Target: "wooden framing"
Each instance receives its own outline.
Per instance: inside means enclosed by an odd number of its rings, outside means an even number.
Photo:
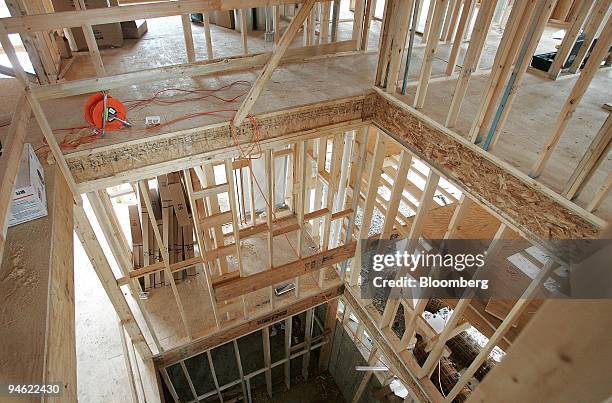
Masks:
[[[575,169],[563,190],[563,195],[571,200],[577,197],[586,184],[606,157],[612,145],[612,113],[609,113],[606,120],[589,146],[583,157]]]
[[[449,0],[430,0],[435,2],[435,8],[427,42],[425,50],[423,63],[421,67],[419,82],[417,86],[414,103],[414,107],[418,109],[422,108],[424,106],[427,89],[431,75],[433,59],[440,37],[442,26],[442,21],[444,16],[444,12],[448,4]]]
[[[252,86],[235,116],[234,115],[233,124],[236,127],[240,127],[242,123],[249,113],[264,87],[270,79],[273,72],[279,64],[284,54],[291,44],[300,27],[312,9],[316,0],[306,0],[283,34],[278,44],[258,77]]]
[[[556,250],[551,241],[555,239],[565,239],[594,238],[604,225],[603,221],[576,206],[536,181],[531,180],[519,171],[491,155],[401,102],[390,97],[378,89],[375,101],[373,121],[417,156],[442,173],[446,179],[454,183],[480,203],[514,228],[526,238],[552,252],[554,256],[563,256],[561,252]],[[550,227],[541,227],[543,216],[555,216],[555,223],[550,222]],[[514,205],[513,212],[504,208],[500,209],[498,200],[504,200],[505,206]],[[465,158],[455,159],[447,156],[467,153]],[[546,204],[546,214],[541,214],[540,209]],[[480,167],[476,170],[471,169],[471,164],[476,164]],[[505,190],[511,185],[514,191],[510,193]],[[468,183],[466,174],[471,176]]]
[[[552,130],[537,160],[532,167],[529,175],[533,178],[538,177],[544,169],[567,125],[572,114],[576,109],[594,76],[597,72],[603,59],[607,56],[610,45],[612,42],[612,17],[609,17],[607,23],[590,55],[589,59],[582,71],[564,104]]]
[[[345,293],[345,315],[351,309],[358,318],[357,339],[372,336],[373,347],[368,362],[385,356],[391,369],[421,401],[452,401],[497,344],[506,343],[506,336],[557,263],[549,260],[503,320],[493,326],[490,339],[450,393],[444,398],[428,378],[445,352],[445,342],[466,326],[465,318],[472,302],[468,297],[459,300],[446,327],[437,335],[421,317],[428,301],[422,297],[414,306],[405,300],[389,300],[381,317],[372,305],[355,296],[361,266],[359,241],[368,237],[375,208],[386,215],[380,237],[409,236],[408,251],[414,251],[438,196],[454,204],[456,197],[438,183],[443,177],[462,192],[460,203],[443,217],[451,219],[443,238],[452,238],[475,202],[502,222],[492,245],[509,227],[564,262],[567,256],[554,242],[560,239],[594,239],[606,223],[393,97],[414,1],[387,1],[377,84],[386,86],[386,90],[256,115],[257,129],[247,117],[280,62],[366,47],[376,0],[357,1],[352,41],[329,43],[331,1],[321,4],[319,45],[300,49],[288,49],[302,25],[306,21],[305,40],[315,44],[316,0],[297,1],[302,6],[271,53],[214,60],[207,13],[239,8],[244,54],[248,54],[246,10],[259,6],[274,6],[275,35],[279,29],[279,7],[294,1],[183,0],[152,4],[144,13],[147,18],[181,14],[188,64],[42,86],[31,85],[18,62],[13,69],[25,91],[10,126],[10,151],[21,148],[32,109],[75,201],[74,226],[130,340],[145,359],[152,357],[174,400],[180,400],[166,368],[178,363],[187,381],[194,402],[215,395],[223,402],[223,391],[241,385],[245,400],[250,399],[250,378],[265,373],[267,392],[272,397],[272,367],[283,365],[286,386],[290,387],[291,359],[302,356],[302,377],[307,378],[311,350],[321,348],[319,368],[328,367],[339,294]],[[205,76],[264,66],[262,71],[232,122],[212,124],[62,155],[39,101],[179,77]],[[483,102],[479,108],[472,136],[487,128],[498,134],[555,1],[547,0],[538,12],[533,12],[534,0],[514,5]],[[168,254],[170,234],[159,231],[148,191],[148,178],[174,170],[183,170],[200,255],[175,263]],[[464,34],[468,31],[474,0],[432,0],[424,35],[427,42],[415,99],[417,109],[424,106],[434,55],[441,37],[447,41],[454,37],[447,73],[452,76]],[[137,13],[133,5],[100,11],[88,10],[0,19],[0,38],[12,63],[17,59],[7,33],[43,32],[77,23],[83,28],[98,77],[106,74],[90,25],[123,20]],[[137,181],[155,242],[161,250],[162,261],[133,270],[131,252],[115,216],[105,186]],[[188,342],[164,352],[137,294],[139,278],[163,271],[171,286]],[[173,274],[192,266],[202,267],[216,327],[204,335],[193,335]],[[446,121],[446,127],[455,126],[471,75],[477,68],[497,2],[482,2]],[[532,175],[539,175],[609,47],[612,33],[607,23],[590,58],[569,97]],[[252,143],[255,132],[261,133],[261,150],[265,157],[267,210],[265,223],[255,217],[252,164],[241,156],[239,145]],[[564,194],[569,200],[578,194],[609,149],[610,116],[567,184]],[[268,270],[248,275],[242,266],[241,239],[267,232]],[[255,373],[245,374],[236,338],[262,329],[265,367]],[[219,385],[210,350],[231,340],[240,378],[225,385]],[[184,360],[205,351],[216,390],[199,397]],[[572,23],[549,75],[556,77],[591,8],[587,3],[575,7]],[[86,193],[123,276],[116,279],[80,202],[82,192]],[[274,237],[298,230],[298,260],[274,267]],[[292,164],[285,180],[288,209],[274,207],[274,158],[289,156]],[[208,62],[197,62],[188,12],[204,10]],[[283,321],[285,330],[284,359],[271,363],[269,325]],[[1,160],[3,197],[0,204],[6,208],[14,182],[16,153]],[[239,212],[236,197],[242,189],[242,169],[250,167],[251,223]],[[152,352],[121,289],[126,284],[139,306],[158,353]],[[430,355],[421,368],[407,348],[416,332],[426,334]],[[249,318],[246,294],[269,287],[270,306]],[[241,297],[245,318],[219,319],[217,304]],[[292,316],[305,311],[307,336],[299,346],[292,346]],[[339,267],[343,281],[348,258],[354,258],[347,289],[337,281],[324,285],[326,269]],[[604,1],[599,0],[585,29],[589,35],[587,49],[604,18]],[[295,298],[286,303],[274,296],[274,284],[295,280]],[[319,271],[318,290],[301,296],[299,276]],[[400,304],[404,304],[405,333],[399,341],[390,326]],[[302,251],[310,227],[322,251],[309,255]],[[586,210],[595,210],[610,189],[610,175]],[[315,306],[329,302],[324,326],[315,316]],[[368,125],[378,130],[373,152],[368,154]],[[214,166],[223,165],[228,183],[215,183]],[[239,270],[229,273],[225,257],[235,253]],[[217,195],[228,193],[229,211],[220,212]],[[422,191],[408,181],[409,172],[426,180]],[[429,167],[428,175],[411,168],[413,157]],[[507,105],[496,124],[493,106],[500,100]],[[359,400],[372,372],[365,375],[353,400]],[[354,238],[354,222],[360,206],[364,215]],[[330,169],[326,169],[328,142],[333,136]],[[412,209],[414,216],[398,210],[402,201]],[[391,195],[388,201],[377,192],[381,184]],[[223,234],[222,224],[232,222],[232,234]],[[1,258],[6,229],[3,217],[0,250]],[[239,169],[241,185],[235,186],[233,169]],[[343,133],[360,129],[359,140]],[[312,331],[319,324],[324,334],[314,338]],[[313,161],[317,166],[313,181],[309,174]],[[418,200],[418,206],[404,195],[405,191]],[[321,201],[323,185],[328,189],[325,202]],[[312,187],[316,204],[309,208]],[[399,142],[399,153],[389,136]]]
[[[131,310],[125,298],[116,282],[109,264],[99,243],[83,208],[79,206],[75,206],[74,211],[74,223],[75,231],[91,261],[92,265],[102,284],[122,323],[129,335],[132,342],[143,358],[152,357],[152,353],[138,324],[135,319]]]
[[[578,11],[572,19],[570,27],[566,31],[563,39],[551,66],[548,71],[549,77],[554,80],[559,76],[562,68],[565,63],[586,20],[596,0],[588,0],[582,2],[578,9]]]
[[[14,187],[21,157],[28,126],[31,116],[31,111],[30,106],[23,94],[17,102],[16,112],[12,117],[10,126],[7,135],[8,143],[5,144],[3,152],[0,158],[0,172],[4,173],[0,180],[0,211],[2,212],[0,216],[0,263],[2,260],[7,231],[8,220]]]
[[[456,123],[469,83],[472,73],[476,70],[491,22],[493,16],[494,6],[495,2],[491,1],[482,4],[477,16],[468,47],[453,95],[445,125],[448,127],[454,127]],[[451,66],[452,56],[449,59],[449,68],[447,68],[447,75],[450,70],[454,70],[454,61]],[[453,46],[453,51],[458,52],[461,40],[454,39],[457,44],[457,50],[455,51],[455,43]]]

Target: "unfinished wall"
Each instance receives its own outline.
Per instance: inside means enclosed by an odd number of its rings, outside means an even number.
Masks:
[[[336,321],[336,327],[329,366],[329,370],[340,389],[344,397],[348,402],[352,401],[354,395],[365,373],[356,371],[354,367],[368,365],[366,360],[356,346],[352,336],[348,334],[339,321]],[[372,376],[359,402],[360,403],[374,403],[379,401],[371,394],[378,388],[382,387],[376,376]]]

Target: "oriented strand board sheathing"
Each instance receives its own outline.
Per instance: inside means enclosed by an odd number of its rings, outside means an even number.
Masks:
[[[516,170],[475,146],[398,101],[392,100],[378,93],[366,102],[366,108],[374,111],[373,121],[398,141],[407,147],[423,160],[442,172],[448,178],[492,210],[512,223],[531,240],[588,239],[596,238],[600,228],[596,218],[585,211],[578,215],[578,207],[574,208],[557,198],[553,197],[552,192],[521,174]]]
[[[247,118],[236,134],[236,139],[232,136],[229,123],[222,123],[130,141],[87,151],[72,153],[66,156],[68,166],[77,183],[114,176],[120,173],[141,168],[145,169],[153,165],[175,160],[206,156],[219,158],[220,150],[233,147],[236,143],[249,145],[255,138],[255,132],[252,122]],[[364,96],[357,96],[264,114],[256,117],[260,140],[265,140],[337,124],[354,121],[361,121]]]

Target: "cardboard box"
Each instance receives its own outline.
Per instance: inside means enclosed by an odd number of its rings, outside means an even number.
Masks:
[[[43,169],[30,144],[26,142],[23,149],[18,173],[16,179],[8,222],[9,227],[43,217],[47,215],[47,202],[45,188],[44,173]]]
[[[120,23],[112,23],[92,26],[98,47],[121,47],[123,44],[123,35]],[[73,50],[88,50],[82,28],[77,28],[65,29],[66,35]],[[53,7],[56,12],[67,11],[72,11],[76,10],[74,0],[52,0]],[[92,9],[109,7],[109,0],[84,0],[86,9]]]
[[[128,21],[122,22],[121,23],[122,34],[124,39],[138,39],[142,37],[146,33],[148,29],[146,20],[136,20],[132,21]]]

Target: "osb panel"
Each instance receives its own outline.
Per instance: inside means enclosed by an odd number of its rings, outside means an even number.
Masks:
[[[513,173],[511,168],[495,162],[485,156],[486,152],[475,149],[448,134],[430,122],[418,117],[408,109],[377,94],[372,95],[374,106],[373,121],[426,162],[442,172],[448,178],[501,216],[513,223],[531,239],[549,240],[595,238],[599,231],[598,227],[572,211],[544,192]]]
[[[228,123],[216,124],[184,131],[156,136],[151,138],[104,147],[81,153],[74,153],[66,157],[69,168],[77,183],[110,177],[125,172],[183,158],[205,154],[215,155],[219,158],[224,158],[221,151],[233,147],[238,143],[242,145],[251,143],[255,138],[256,131],[252,122],[247,118],[233,139]],[[264,140],[332,125],[362,119],[364,97],[359,96],[269,113],[256,117],[260,140]]]

